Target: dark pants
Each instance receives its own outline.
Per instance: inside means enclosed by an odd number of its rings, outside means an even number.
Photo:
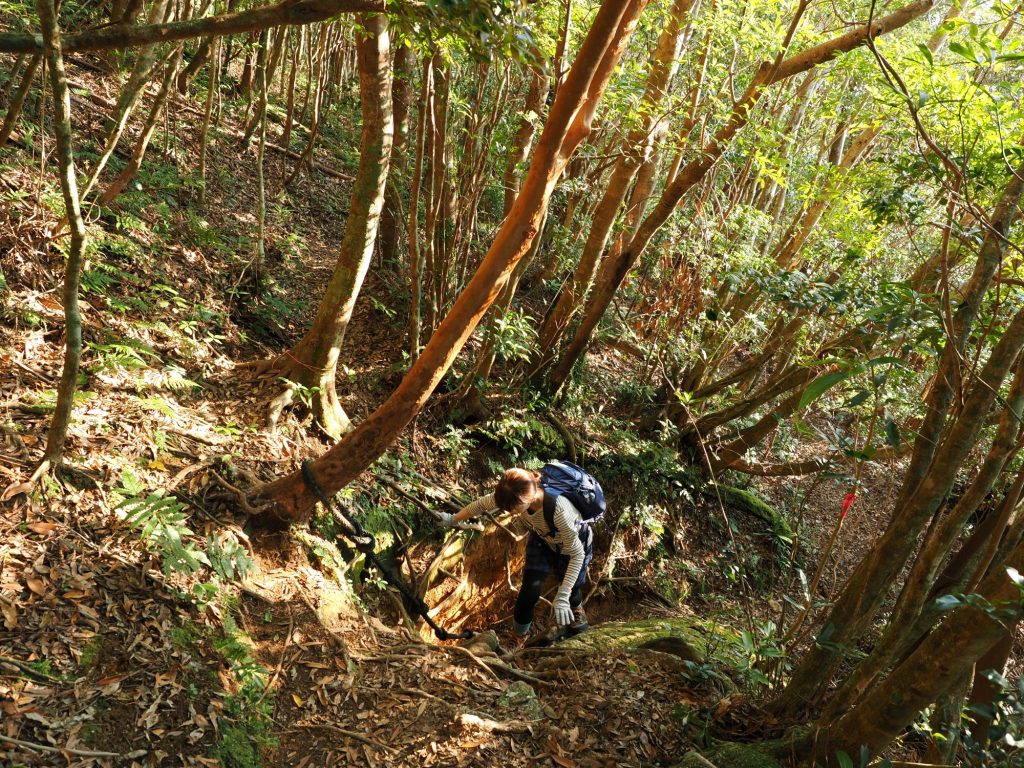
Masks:
[[[554,572],[560,582],[564,577],[571,558],[567,555],[560,555],[544,543],[538,535],[531,532],[528,541],[520,591],[515,605],[514,618],[517,625],[524,626],[532,624],[535,607],[542,593],[544,584],[549,574]],[[570,595],[570,606],[575,609],[581,605],[583,597],[583,588],[587,581],[587,570],[593,556],[592,546],[586,546],[584,562]]]

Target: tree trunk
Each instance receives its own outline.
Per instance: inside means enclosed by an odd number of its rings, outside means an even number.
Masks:
[[[163,60],[159,58],[160,46],[150,45],[140,48],[127,83],[121,91],[111,117],[106,122],[107,134],[104,141],[104,148],[94,167],[90,171],[81,191],[82,200],[89,195],[110,158],[113,154],[133,113],[154,73],[174,55],[172,50]],[[151,9],[149,19],[153,21],[163,20],[170,11],[169,4],[163,0],[154,4]]]
[[[852,710],[836,721],[822,725],[824,732],[815,729],[816,744],[805,743],[795,748],[806,758],[816,757],[830,759],[840,750],[856,756],[864,746],[872,754],[876,754],[912,722],[923,709],[946,694],[964,675],[969,674],[976,661],[1000,641],[1009,629],[1016,625],[1024,612],[1020,598],[1020,588],[1007,574],[1005,568],[996,568],[980,586],[979,592],[988,602],[999,609],[1003,620],[997,620],[984,610],[969,606],[958,608],[939,625],[918,648]],[[1024,547],[1018,547],[1004,565],[1020,570],[1024,567]]]
[[[157,24],[108,26],[70,34],[65,37],[63,50],[67,53],[128,48],[159,42],[173,42],[209,36],[227,36],[261,31],[267,28],[286,25],[309,24],[329,19],[341,13],[385,11],[384,3],[376,0],[292,0],[214,16]],[[43,49],[37,36],[0,32],[0,53],[38,53]]]
[[[419,246],[420,239],[419,224],[419,206],[426,149],[426,140],[428,104],[433,86],[430,59],[426,58],[423,64],[419,98],[414,167],[410,195],[410,205],[408,218],[409,273],[410,295],[409,320],[409,351],[410,359],[415,361],[420,352],[421,340],[423,282],[422,278],[423,256]]]
[[[43,54],[36,54],[32,58],[22,76],[20,82],[11,99],[0,130],[0,148],[6,144],[20,115],[33,80],[43,58]]]
[[[172,53],[167,62],[164,76],[158,93],[151,108],[147,121],[136,143],[128,163],[99,197],[99,203],[108,204],[122,192],[139,171],[149,144],[156,129],[159,119],[165,108],[180,59],[181,49],[179,48]]]
[[[401,44],[395,54],[393,94],[394,138],[392,149],[391,171],[389,176],[379,234],[379,249],[382,263],[391,264],[396,258],[399,225],[402,219],[402,205],[400,184],[406,183],[407,160],[406,148],[409,132],[409,117],[413,101],[413,70],[416,58],[412,48],[406,44]]]
[[[307,94],[307,104],[312,101],[312,122],[308,139],[305,147],[288,178],[283,183],[283,188],[289,188],[298,177],[304,166],[312,166],[312,158],[320,128],[326,66],[326,50],[329,34],[325,26],[318,37],[318,53],[315,58],[314,75],[307,80],[307,89],[312,81],[316,81],[316,89],[311,95]],[[305,107],[299,121],[304,120],[305,112]]]
[[[328,434],[337,437],[350,428],[349,420],[338,400],[335,385],[337,362],[351,316],[373,254],[389,165],[393,133],[389,39],[385,16],[376,13],[361,20],[364,33],[359,36],[357,45],[362,114],[362,132],[359,167],[354,184],[341,252],[312,327],[298,344],[273,363],[275,372],[300,385],[317,389],[312,399],[314,416]]]
[[[202,41],[200,45],[186,67],[178,74],[176,81],[176,89],[183,95],[187,93],[188,86],[192,79],[209,59],[213,48],[213,44],[216,38],[207,38]]]
[[[518,198],[475,274],[393,394],[346,438],[312,464],[312,472],[325,492],[332,495],[354,479],[390,446],[413,417],[419,412],[529,248],[539,228],[544,207],[570,155],[590,131],[592,118],[612,73],[634,29],[646,0],[606,0],[598,9],[594,22],[552,107],[534,157]],[[281,520],[294,520],[306,517],[318,499],[297,471],[255,491],[254,500],[268,502],[267,513]]]
[[[1020,167],[1003,192],[982,245],[974,273],[963,293],[953,327],[953,337],[947,341],[928,401],[929,410],[915,443],[914,453],[894,508],[897,512],[873,549],[859,564],[823,622],[834,642],[813,646],[795,670],[789,684],[771,705],[775,715],[787,719],[800,717],[807,707],[816,705],[829,682],[839,656],[836,643],[852,644],[859,638],[874,617],[896,573],[903,567],[916,543],[919,532],[945,496],[990,407],[994,392],[978,392],[978,388],[993,387],[993,380],[980,383],[971,390],[979,400],[970,410],[965,408],[945,440],[939,440],[953,394],[953,365],[958,367],[968,332],[1007,243],[1006,237],[1019,212],[1017,207],[1024,185]],[[1015,342],[1010,328],[995,349]],[[1012,361],[997,361],[994,349],[985,370],[998,362],[1008,369]],[[993,379],[997,390],[1003,377]]]
[[[295,90],[303,37],[303,30],[299,29],[298,40],[292,43],[286,99],[286,114],[281,141],[282,147],[289,148],[292,130],[295,117]]]
[[[207,154],[209,138],[209,134],[215,94],[219,89],[220,83],[220,60],[219,56],[220,42],[219,38],[214,40],[209,66],[208,83],[203,121],[201,130],[198,169],[200,180],[200,186],[198,194],[198,202],[200,209],[205,205],[207,186],[206,176]]]
[[[37,0],[36,5],[41,25],[42,38],[53,97],[55,139],[61,189],[70,228],[70,239],[63,286],[63,306],[65,317],[65,350],[63,368],[58,388],[56,405],[49,429],[41,469],[47,466],[56,468],[62,460],[68,427],[71,420],[82,350],[82,322],[78,301],[79,284],[86,243],[86,231],[81,212],[74,164],[70,98],[61,46],[61,36],[53,0]]]
[[[254,294],[259,297],[263,286],[263,277],[262,273],[265,263],[266,204],[265,175],[264,171],[266,139],[268,92],[270,77],[268,57],[263,56],[261,70],[257,76],[259,104],[257,110],[259,129],[256,165],[257,177],[257,246],[253,274]],[[262,45],[264,49],[269,41],[269,35],[265,30],[262,34]]]
[[[564,0],[565,6],[553,64],[554,78],[552,84],[553,95],[557,95],[557,91],[564,80],[566,71],[564,67],[565,58],[572,27],[572,16],[573,0]]]
[[[504,195],[502,213],[503,218],[509,214],[518,192],[520,175],[528,156],[537,125],[542,122],[542,116],[549,87],[549,78],[543,70],[531,69],[530,86],[525,100],[524,113],[508,156],[503,177]]]
[[[868,657],[842,687],[839,695],[834,696],[830,711],[840,712],[856,702],[870,683],[919,640],[918,620],[930,599],[934,599],[933,589],[940,574],[940,568],[956,543],[968,520],[975,513],[993,487],[997,478],[1016,452],[1014,448],[1020,429],[1018,419],[1024,405],[1024,366],[1019,361],[1008,399],[1000,417],[996,435],[978,472],[945,517],[931,526],[916,558],[887,624],[885,632]]]

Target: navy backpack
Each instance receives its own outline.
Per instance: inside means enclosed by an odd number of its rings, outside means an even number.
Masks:
[[[557,497],[563,495],[578,509],[585,525],[593,524],[603,516],[607,507],[603,490],[598,482],[593,476],[577,465],[568,461],[554,461],[543,466],[540,471],[542,487],[545,491],[544,515],[552,537],[557,533],[554,523],[554,502]]]

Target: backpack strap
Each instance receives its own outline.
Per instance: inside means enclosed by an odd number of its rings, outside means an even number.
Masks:
[[[554,522],[554,518],[557,496],[545,490],[544,492],[543,507],[544,517],[549,529],[551,538],[554,538],[557,534],[557,530]]]

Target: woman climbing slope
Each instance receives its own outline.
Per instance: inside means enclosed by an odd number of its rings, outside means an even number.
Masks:
[[[593,533],[590,525],[606,511],[603,492],[596,479],[571,462],[551,462],[537,472],[515,467],[506,470],[493,492],[470,503],[454,514],[441,513],[441,524],[447,527],[457,525],[496,508],[522,516],[531,530],[527,544],[521,587],[515,606],[513,627],[518,646],[524,644],[533,623],[534,611],[547,577],[553,570],[561,582],[552,604],[553,623],[567,628],[569,634],[578,634],[589,627],[582,605],[583,588],[587,580],[587,568],[592,558]]]

